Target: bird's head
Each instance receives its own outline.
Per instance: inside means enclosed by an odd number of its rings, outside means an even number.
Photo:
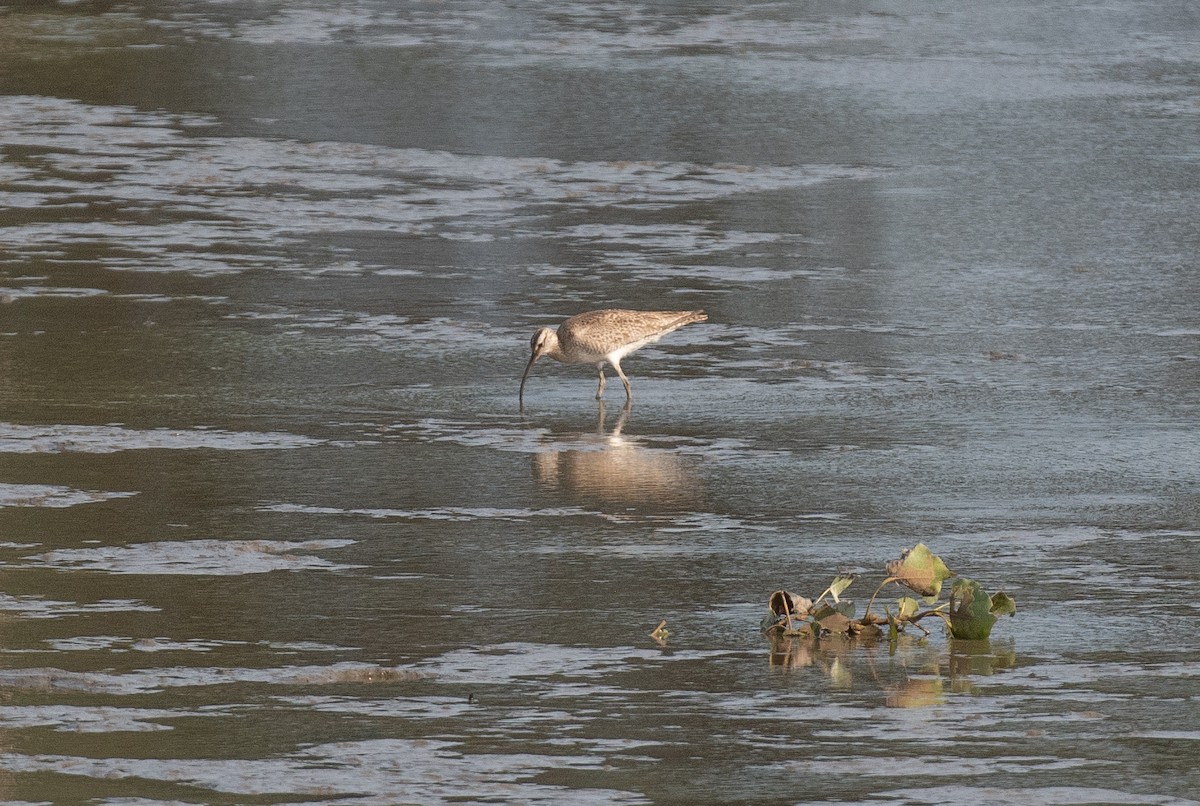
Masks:
[[[519,405],[523,410],[523,391],[526,380],[531,369],[538,358],[554,349],[557,343],[556,333],[548,327],[542,327],[532,337],[530,341],[531,355],[522,377],[519,392]]]
[[[554,331],[546,327],[542,327],[533,335],[530,341],[531,351],[531,363],[549,350],[551,345],[556,339]]]

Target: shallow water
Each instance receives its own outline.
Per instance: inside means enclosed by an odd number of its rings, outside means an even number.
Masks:
[[[1200,268],[1200,16],[1187,4],[708,4],[244,3],[9,4],[0,10],[0,613],[0,797],[7,802],[176,803],[402,803],[1200,803],[1200,642],[1191,624],[1200,569]],[[1020,608],[983,644],[907,635],[898,644],[769,642],[758,631],[771,590],[817,593],[844,567],[865,575],[850,592],[862,602],[887,561],[919,540]],[[618,384],[598,408],[590,369],[537,364],[518,413],[516,388],[534,327],[599,306],[706,309],[709,317],[626,359],[636,404],[624,412]],[[665,643],[647,635],[665,618]]]

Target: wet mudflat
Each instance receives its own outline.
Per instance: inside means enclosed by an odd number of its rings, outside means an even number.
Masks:
[[[1113,803],[1200,803],[1197,602],[1200,573],[1200,135],[1200,17],[1185,3],[718,5],[363,3],[171,3],[7,5],[0,14],[0,791],[5,802],[182,803]],[[771,590],[819,591],[844,567],[878,578],[884,562],[920,540],[1020,608],[984,644],[909,637],[895,645],[769,643],[757,631]],[[619,384],[598,408],[591,369],[538,362],[518,414],[515,390],[535,327],[602,306],[707,310],[710,317],[625,360],[636,404],[624,412]],[[671,633],[663,646],[646,635],[664,618]]]

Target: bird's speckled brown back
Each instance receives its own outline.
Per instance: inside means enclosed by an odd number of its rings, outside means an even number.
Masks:
[[[610,353],[627,345],[638,345],[650,342],[687,324],[707,320],[703,310],[687,311],[648,311],[617,309],[603,309],[580,314],[567,319],[557,330],[558,339],[568,363],[581,363],[601,360]]]

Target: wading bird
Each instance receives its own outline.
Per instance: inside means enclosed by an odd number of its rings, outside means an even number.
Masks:
[[[530,371],[537,360],[544,355],[564,363],[595,364],[599,375],[599,384],[595,397],[601,400],[605,386],[604,363],[610,364],[624,384],[628,406],[632,399],[630,384],[620,366],[620,360],[634,351],[689,323],[706,321],[705,311],[649,311],[614,309],[604,309],[582,313],[567,319],[556,330],[546,327],[540,328],[531,339],[531,356],[521,380],[518,403],[523,409],[523,389]]]

